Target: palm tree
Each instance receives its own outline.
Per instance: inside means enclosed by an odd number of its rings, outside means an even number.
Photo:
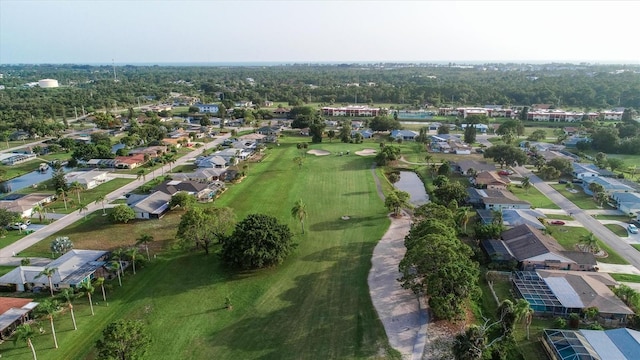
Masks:
[[[464,234],[467,232],[467,225],[471,217],[471,213],[469,212],[470,208],[468,207],[459,207],[457,210],[456,218],[457,218],[458,225],[462,228]]]
[[[77,326],[76,322],[73,308],[72,301],[75,297],[75,294],[72,288],[67,288],[62,291],[62,295],[65,299],[69,308],[74,328],[74,330],[77,330]]]
[[[521,182],[522,187],[525,189],[527,194],[528,194],[529,190],[530,189],[532,185],[529,177],[524,177]]]
[[[146,171],[143,169],[139,169],[137,172],[137,176],[136,180],[139,180],[141,178],[144,180],[142,181],[146,181]]]
[[[62,188],[59,188],[56,190],[57,194],[62,196],[65,208],[66,211],[67,209],[66,192],[66,190]]]
[[[304,220],[307,216],[308,214],[306,208],[306,204],[301,200],[303,199],[299,199],[294,205],[291,209],[291,213],[292,217],[296,218],[300,221],[302,229],[302,234],[304,234]]]
[[[428,155],[425,155],[424,160],[425,158],[426,165],[427,167],[430,166],[431,161],[433,158],[434,157],[430,154],[426,154]]]
[[[35,277],[36,279],[42,276],[46,276],[48,279],[51,296],[52,298],[54,295],[53,291],[52,278],[53,276],[58,269],[56,268],[52,268],[46,267]]]
[[[152,242],[154,239],[152,235],[148,234],[142,234],[137,240],[136,245],[144,244],[148,260],[149,261],[150,261],[150,257],[149,252],[148,243]]]
[[[597,240],[593,233],[588,233],[590,234],[585,235],[580,238],[579,243],[584,245],[585,248],[590,252],[594,254],[599,252],[600,250]]]
[[[18,326],[15,331],[15,335],[13,340],[14,345],[19,341],[25,341],[29,348],[31,349],[34,360],[37,360],[35,349],[33,345],[32,340],[36,333],[30,325],[26,323]]]
[[[41,312],[47,317],[50,322],[51,329],[55,347],[57,350],[58,346],[57,339],[54,324],[54,316],[57,312],[59,308],[59,303],[55,300],[49,300],[44,301],[39,304],[38,309]]]
[[[95,286],[100,286],[103,298],[103,300],[106,304],[107,301],[106,298],[106,294],[104,285],[105,279],[104,277],[99,277],[94,281]]]
[[[122,276],[124,276],[124,267],[122,262],[126,255],[124,249],[120,248],[119,248],[114,251],[112,251],[112,259],[118,262],[120,271],[122,272]]]
[[[80,285],[80,289],[87,295],[89,302],[92,316],[94,316],[95,315],[93,307],[92,299],[92,295],[95,290],[95,289],[88,278],[87,277]]]
[[[482,359],[483,352],[486,347],[486,340],[483,329],[476,325],[471,325],[465,332],[456,336],[453,346],[453,353],[456,360],[477,360]]]
[[[492,222],[492,224],[497,225],[503,225],[503,214],[501,209],[499,210],[493,210],[491,211],[493,219]]]
[[[75,192],[78,198],[78,203],[79,205],[81,201],[80,198],[80,191],[81,193],[84,189],[84,188],[78,181],[74,181],[69,185],[70,190]]]
[[[131,261],[132,263],[133,274],[135,275],[136,274],[136,270],[135,263],[138,258],[139,260],[139,255],[140,257],[139,251],[137,247],[132,247],[127,251],[127,255]]]
[[[88,206],[87,204],[79,204],[79,213],[83,213],[84,215],[84,219],[87,220]]]
[[[117,277],[118,277],[119,284],[120,288],[122,285],[120,273],[121,265],[119,261],[115,261],[115,260],[110,262],[110,267],[111,267],[116,270]]]
[[[33,207],[32,214],[38,214],[39,219],[40,223],[42,223],[45,212],[44,207],[41,205],[37,205]]]
[[[104,195],[99,195],[97,199],[95,200],[95,204],[101,203],[102,204],[103,216],[106,216],[106,212],[105,207],[106,196]]]
[[[524,299],[519,299],[515,305],[515,312],[517,320],[523,320],[525,324],[526,332],[526,337],[528,341],[530,338],[530,327],[534,310],[530,306],[529,302]]]

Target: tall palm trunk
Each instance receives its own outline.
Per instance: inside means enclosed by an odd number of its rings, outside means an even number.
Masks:
[[[33,358],[35,360],[37,360],[37,358],[36,354],[35,349],[32,342],[30,338],[28,338],[27,341],[27,343],[32,352]]]
[[[148,261],[150,261],[149,249],[147,244],[145,244],[146,253],[147,255]]]
[[[121,278],[119,270],[117,270],[117,274],[120,288],[122,285]]]
[[[52,332],[53,339],[54,341],[54,345],[57,350],[58,347],[57,337],[56,334],[54,324],[53,316],[49,314],[49,318]]]
[[[74,326],[74,330],[77,330],[77,326],[74,312],[73,307],[74,306],[70,303],[68,303],[72,320],[73,326]]]
[[[50,289],[51,297],[55,297],[54,296],[52,281],[52,277],[50,276],[48,276],[48,278]]]
[[[104,284],[101,284],[101,289],[103,297],[103,301],[106,303],[107,302],[106,297],[105,289],[104,288]]]
[[[132,265],[133,273],[135,276],[136,272],[135,259],[136,258],[132,258]]]
[[[94,316],[95,315],[93,307],[92,298],[90,293],[88,291],[87,294],[90,306],[92,316]]]

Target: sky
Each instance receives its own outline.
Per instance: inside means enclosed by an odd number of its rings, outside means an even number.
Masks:
[[[640,1],[462,1],[361,1],[353,0],[331,1],[292,0],[286,1],[178,1],[139,1],[121,0],[113,1],[0,0],[0,64],[35,63],[70,63],[89,64],[113,62],[118,65],[144,63],[266,62],[287,63],[314,62],[543,62],[640,63]]]

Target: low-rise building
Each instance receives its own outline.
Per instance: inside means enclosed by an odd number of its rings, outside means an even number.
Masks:
[[[39,193],[26,194],[28,195],[16,194],[12,194],[5,197],[0,201],[0,208],[6,209],[8,211],[18,213],[24,218],[30,218],[33,214],[33,209],[37,206],[48,203],[54,200],[55,194]]]
[[[79,183],[86,189],[92,189],[110,180],[112,178],[108,177],[108,172],[99,170],[91,170],[89,171],[81,171],[71,172],[64,175],[65,182],[69,185],[75,182]]]
[[[136,219],[160,219],[169,209],[169,203],[171,200],[172,195],[166,193],[161,191],[156,191],[148,195],[130,195],[127,199],[127,205],[134,211]]]
[[[471,187],[466,189],[468,194],[467,202],[471,205],[476,208],[495,210],[508,209],[528,209],[532,206],[529,202],[519,199],[509,191],[505,190],[477,189]]]
[[[493,189],[506,190],[508,185],[511,183],[510,179],[506,176],[499,175],[496,170],[492,171],[484,171],[477,173],[473,180],[473,182],[477,188],[486,189]]]
[[[18,326],[32,320],[31,312],[40,304],[37,302],[33,302],[33,299],[25,298],[0,297],[0,342],[6,340],[15,330]]]

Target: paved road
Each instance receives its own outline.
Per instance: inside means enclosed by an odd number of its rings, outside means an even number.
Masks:
[[[533,185],[557,205],[568,213],[572,213],[574,220],[578,221],[587,229],[609,246],[632,265],[640,270],[640,252],[616,235],[597,220],[595,219],[584,210],[579,208],[557,191],[534,174],[529,170],[523,167],[518,167],[514,169],[523,176],[528,176]]]
[[[12,256],[17,254],[44,239],[54,234],[64,228],[83,218],[85,213],[81,214],[77,211],[74,211],[49,225],[31,234],[0,250],[0,265],[19,265],[21,258]],[[138,179],[106,195],[106,203],[110,202],[127,193],[132,191],[146,182],[150,181],[155,178],[162,176],[163,172],[169,172],[169,168],[181,165],[201,154],[206,149],[214,148],[231,135],[226,134],[205,145],[199,149],[192,151],[177,159],[175,163],[165,165],[153,173],[147,175],[147,180]],[[89,213],[102,209],[101,204],[92,203],[87,205]]]

